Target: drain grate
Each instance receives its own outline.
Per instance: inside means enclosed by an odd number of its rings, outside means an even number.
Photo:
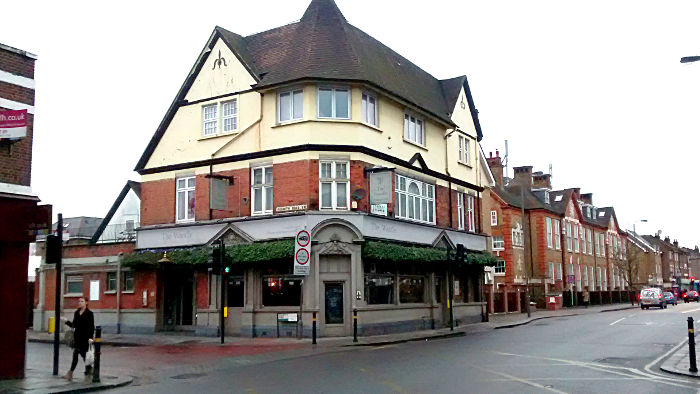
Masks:
[[[186,374],[177,375],[170,377],[173,379],[183,380],[190,379],[199,378],[207,375],[204,373],[188,373]]]

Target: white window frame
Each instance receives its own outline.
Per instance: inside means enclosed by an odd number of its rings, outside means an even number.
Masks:
[[[567,243],[567,251],[572,252],[573,248],[572,239],[572,226],[570,222],[565,222],[566,233]]]
[[[206,137],[207,136],[212,136],[218,134],[218,103],[202,105],[202,135]],[[213,117],[207,117],[207,109],[214,109]],[[207,125],[210,125],[213,124],[213,128],[211,132],[207,132]]]
[[[605,288],[603,286],[602,275],[602,271],[601,267],[596,267],[596,271],[597,276],[596,277],[598,285],[601,287],[601,290],[605,290]]]
[[[346,211],[350,210],[350,162],[342,160],[319,160],[319,210],[328,211],[333,210],[342,211]],[[323,207],[322,192],[323,194],[323,184],[330,183],[331,185],[331,207]],[[345,207],[338,207],[337,194],[338,185],[340,185],[345,183],[345,192],[346,196]],[[322,178],[322,165],[331,163],[331,178]],[[346,178],[338,178],[337,173],[337,168],[338,164],[344,164],[346,167]]]
[[[377,96],[373,94],[366,91],[362,91],[362,119],[363,123],[370,125],[374,127],[378,127],[378,101]],[[374,116],[371,120],[367,111],[370,105],[370,98],[374,99]]]
[[[460,192],[457,192],[457,226],[458,230],[464,230],[465,226],[465,216],[464,197],[464,193]]]
[[[555,279],[562,281],[563,281],[563,278],[562,263],[558,262],[560,263],[555,263]]]
[[[411,113],[406,112],[404,118],[404,140],[411,143],[416,144],[423,147],[426,145],[425,140],[425,121],[423,118]],[[410,139],[410,125],[412,122],[415,124],[414,129],[414,135],[415,139]],[[420,123],[420,133],[418,127]]]
[[[475,232],[475,197],[470,194],[466,194],[466,220],[467,230],[470,232]]]
[[[495,235],[497,236],[492,236],[492,250],[504,250],[505,248],[505,241],[503,236],[501,236]]]
[[[552,249],[553,247],[553,236],[552,219],[548,217],[546,219],[546,236],[547,248]]]
[[[573,226],[573,240],[574,252],[578,253],[580,249],[579,238],[579,226],[575,224]]]
[[[505,260],[497,260],[493,270],[494,274],[495,275],[500,276],[504,276],[506,272],[506,269]]]
[[[274,192],[273,188],[274,184],[274,173],[272,165],[268,165],[264,166],[259,166],[251,168],[250,178],[251,188],[251,216],[269,215],[273,213],[274,199]],[[255,211],[255,198],[259,192],[261,195],[261,211]],[[255,183],[255,172],[259,169],[262,173],[261,175],[262,183],[259,184]],[[268,171],[272,172],[272,183],[266,183],[266,176]],[[269,192],[273,197],[271,206],[267,207],[267,196]]]
[[[64,293],[65,296],[82,296],[83,294],[83,276],[66,276],[65,292]],[[70,288],[69,283],[72,282],[79,282],[81,285],[81,292],[79,293],[69,293],[68,290]]]
[[[590,287],[590,282],[589,275],[588,266],[584,266],[584,271],[583,269],[584,274],[583,278],[584,286],[589,287]],[[579,269],[579,272],[580,274],[580,270]],[[580,266],[578,267],[580,268]]]
[[[491,225],[494,226],[498,225],[498,214],[497,210],[491,210],[490,214],[491,216]]]
[[[232,133],[238,131],[238,100],[236,98],[221,102],[221,125],[222,133]],[[232,104],[234,111],[230,114],[226,115],[225,107]],[[226,120],[232,119],[233,124],[233,128],[226,130]]]
[[[424,182],[401,175],[395,174],[395,206],[394,213],[395,217],[407,220],[424,223],[435,224],[436,220],[435,201],[436,197],[435,190],[435,185]],[[414,204],[414,218],[409,217],[409,200],[412,200]],[[415,194],[408,191],[412,183],[418,186],[419,194]],[[426,201],[426,212],[422,211],[423,201]],[[405,201],[405,216],[400,212],[404,209],[402,201]],[[402,179],[405,186],[405,190],[401,190]],[[467,194],[467,209],[469,206],[469,199]],[[466,223],[469,224],[468,217]]]
[[[352,101],[352,91],[350,87],[336,86],[318,86],[317,89],[317,119],[336,119],[347,120],[351,119],[352,113],[351,103]],[[340,117],[336,115],[336,92],[341,91],[347,92],[347,96],[348,112],[347,117]],[[331,92],[331,116],[321,116],[320,111],[320,93],[322,90]]]
[[[516,223],[516,227],[512,229],[511,233],[512,237],[512,245],[515,247],[523,247],[524,245],[524,232],[520,223]]]
[[[592,230],[590,229],[586,229],[587,238],[588,248],[588,254],[592,256],[594,251],[593,249]]]
[[[584,227],[581,224],[580,226],[580,230],[579,230],[581,241],[581,253],[585,255],[586,253],[587,255],[587,250],[586,235]]]
[[[595,289],[596,283],[595,278],[594,267],[592,266],[588,266],[589,276],[589,285],[594,289]]]
[[[458,137],[458,161],[461,163],[470,166],[470,157],[469,153],[470,149],[469,137],[459,134]]]
[[[549,262],[548,265],[548,279],[552,282],[556,281],[555,280],[556,273],[555,272],[555,263],[551,262]]]
[[[186,177],[182,177],[176,178],[175,218],[177,223],[186,222],[191,222],[195,221],[195,216],[189,217],[189,210],[187,204],[185,207],[184,214],[185,212],[184,218],[178,218],[179,207],[179,194],[184,192],[185,198],[185,204],[189,203],[189,197],[191,193],[196,205],[196,176],[188,176]],[[179,188],[179,182],[184,180],[185,184],[184,188]],[[192,187],[188,186],[190,179],[194,181]],[[196,215],[196,208],[194,213],[192,214]]]
[[[582,284],[581,267],[580,263],[578,264],[577,265],[576,286],[579,291],[582,289]],[[587,274],[586,277],[587,279]]]
[[[303,89],[294,89],[282,91],[278,93],[277,98],[277,120],[279,124],[298,120],[303,119],[304,115],[303,103],[304,99],[304,93]],[[281,98],[285,95],[289,95],[290,97],[289,114],[288,112],[289,119],[282,120],[282,113]],[[294,117],[295,109],[294,103],[295,103],[294,97],[296,93],[301,93],[301,98],[300,103],[301,107],[300,109],[301,113],[301,117]]]
[[[555,249],[560,251],[561,247],[561,237],[560,220],[556,219],[554,221],[554,237]]]

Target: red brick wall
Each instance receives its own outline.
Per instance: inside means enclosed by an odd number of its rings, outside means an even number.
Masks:
[[[157,180],[155,181],[141,183],[141,210],[140,221],[142,226],[171,223],[175,223],[175,196],[176,190],[175,179]]]
[[[197,308],[205,309],[208,308],[209,285],[207,272],[195,272],[196,290],[196,304]]]
[[[35,60],[6,50],[0,49],[0,69],[7,72],[32,79],[34,78],[34,64]]]
[[[117,256],[120,252],[125,254],[133,252],[135,247],[135,243],[119,243],[115,244],[80,245],[65,245],[63,249],[63,257],[66,258],[102,257],[111,256]]]
[[[2,314],[3,324],[0,324],[0,348],[4,354],[0,359],[0,379],[11,378],[22,378],[24,371],[26,329],[27,299],[27,279],[28,245],[23,242],[0,242],[0,262],[2,262],[2,275],[0,275],[0,295],[2,299]]]

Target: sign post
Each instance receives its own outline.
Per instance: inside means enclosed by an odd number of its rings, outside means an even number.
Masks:
[[[310,264],[311,256],[310,252],[311,246],[310,234],[305,230],[300,230],[297,234],[295,238],[294,267],[294,275],[299,275],[308,276],[310,272]]]
[[[573,287],[573,285],[575,280],[575,276],[573,275],[568,275],[568,282],[570,285],[571,301],[571,305],[573,308],[574,304]]]

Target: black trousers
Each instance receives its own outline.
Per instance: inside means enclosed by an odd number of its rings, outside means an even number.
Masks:
[[[85,360],[87,349],[86,347],[76,347],[74,348],[73,349],[73,356],[70,370],[71,372],[75,370],[77,366],[78,360],[78,358],[79,354],[82,358],[85,363]],[[85,374],[91,373],[90,372],[91,368],[86,365],[85,368]]]

